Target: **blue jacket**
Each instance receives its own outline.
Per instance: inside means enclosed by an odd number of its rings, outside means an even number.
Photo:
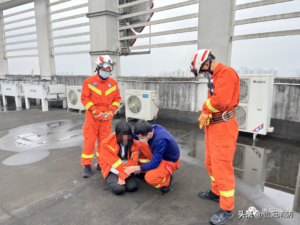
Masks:
[[[177,162],[180,156],[180,151],[178,146],[175,140],[172,136],[166,129],[161,126],[154,124],[152,126],[154,129],[154,133],[152,138],[148,140],[148,142],[150,149],[153,154],[153,156],[151,162],[141,166],[141,170],[144,171],[156,169],[160,164],[162,159],[172,162]],[[138,138],[134,133],[133,135],[134,139],[138,140]]]

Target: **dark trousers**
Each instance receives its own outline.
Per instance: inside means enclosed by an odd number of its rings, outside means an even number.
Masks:
[[[105,181],[107,185],[114,194],[119,195],[123,194],[125,191],[132,192],[136,191],[138,188],[138,183],[136,177],[132,174],[126,179],[125,180],[125,185],[120,185],[118,184],[119,178],[116,174],[110,172],[107,177]]]

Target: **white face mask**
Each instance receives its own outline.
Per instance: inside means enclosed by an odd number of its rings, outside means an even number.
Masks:
[[[139,140],[145,142],[149,142],[147,141],[151,138],[148,137],[148,134],[147,137],[144,139],[139,138]]]
[[[139,140],[144,142],[148,142],[148,139],[140,139],[139,137]]]

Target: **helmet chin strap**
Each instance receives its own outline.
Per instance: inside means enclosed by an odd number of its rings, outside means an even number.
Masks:
[[[94,72],[97,72],[99,74],[100,67],[98,66],[97,66]]]

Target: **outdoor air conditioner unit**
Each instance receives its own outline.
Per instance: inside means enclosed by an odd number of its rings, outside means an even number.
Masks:
[[[7,104],[7,96],[14,97],[15,99],[16,108],[22,108],[22,100],[24,97],[24,91],[22,85],[30,83],[30,81],[29,80],[17,79],[13,79],[15,80],[10,80],[6,82],[1,83],[1,88],[3,101],[3,105],[6,106]]]
[[[66,111],[69,111],[69,109],[74,109],[79,110],[80,115],[81,113],[81,111],[85,110],[85,108],[81,101],[81,98],[82,86],[67,86],[67,94],[68,110]]]
[[[272,99],[273,95],[274,75],[247,75],[239,75],[240,79],[240,87],[239,104],[237,108],[237,120],[239,127],[239,131],[253,133],[253,137],[255,141],[255,139],[257,134],[265,135],[269,132],[273,132],[274,128],[270,126],[271,121]]]
[[[157,118],[157,114],[159,109],[157,105],[157,95],[156,91],[142,90],[126,90],[125,93],[125,106],[126,108],[125,113],[126,121],[128,121],[128,118],[141,119],[143,119],[149,121],[153,120]]]

